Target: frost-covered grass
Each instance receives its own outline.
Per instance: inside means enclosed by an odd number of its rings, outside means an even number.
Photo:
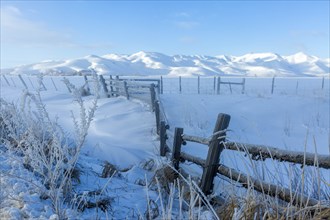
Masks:
[[[54,213],[62,220],[66,215],[63,211],[64,202],[70,203],[72,195],[72,179],[74,175],[78,159],[97,105],[96,97],[90,110],[86,109],[81,96],[81,90],[77,89],[67,81],[68,86],[70,86],[72,91],[74,101],[77,102],[80,110],[79,119],[72,113],[72,118],[75,129],[75,134],[74,141],[71,141],[72,137],[67,136],[65,132],[56,121],[50,117],[41,97],[39,88],[34,94],[27,91],[22,94],[20,106],[13,104],[1,99],[1,113],[0,117],[1,121],[1,142],[7,149],[23,156],[23,166],[37,176],[46,190],[39,191],[42,197],[50,199]]]

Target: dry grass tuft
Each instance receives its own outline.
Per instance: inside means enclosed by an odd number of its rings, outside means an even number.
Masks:
[[[118,170],[114,165],[109,163],[109,162],[106,161],[104,165],[104,166],[101,176],[103,178],[108,178],[112,176],[119,171]]]
[[[219,218],[222,219],[226,220],[227,219],[233,219],[233,218],[235,211],[238,207],[238,202],[236,198],[230,198],[221,206],[217,208],[216,207],[216,212]]]
[[[160,168],[161,169],[156,170],[155,174],[151,181],[149,185],[153,185],[157,184],[156,178],[157,179],[160,185],[160,188],[165,189],[165,191],[169,193],[171,184],[173,184],[176,178],[177,180],[178,176],[177,172],[173,170],[173,168],[167,165],[164,166]]]
[[[316,220],[329,220],[330,218],[330,208],[326,208],[321,210],[314,216],[314,219]]]

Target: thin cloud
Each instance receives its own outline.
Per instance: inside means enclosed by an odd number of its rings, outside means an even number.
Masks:
[[[313,30],[303,30],[305,31],[299,30],[292,30],[291,32],[290,30],[290,35],[294,37],[305,37],[305,36],[321,38],[327,38],[329,37],[327,33],[323,31]]]
[[[189,18],[190,16],[190,14],[186,12],[178,12],[180,13],[176,13],[175,16],[178,17]]]
[[[29,47],[30,46],[39,46],[39,47],[48,45],[57,46],[68,46],[73,44],[70,39],[70,35],[66,33],[60,33],[50,29],[47,25],[41,22],[37,21],[33,21],[27,18],[19,8],[11,6],[1,7],[1,43],[19,44],[20,45]]]
[[[182,43],[187,44],[192,44],[196,42],[196,39],[194,37],[188,36],[183,36],[185,37],[182,37],[178,40]]]
[[[183,29],[192,29],[198,26],[199,26],[200,23],[199,22],[191,21],[178,21],[180,22],[175,22],[175,25],[180,28]]]
[[[75,41],[70,33],[66,32],[61,32],[53,29],[46,24],[42,22],[29,19],[19,8],[11,6],[1,7],[1,44],[12,44],[21,46],[27,48],[60,47],[65,48],[88,49],[98,49],[104,47],[111,47],[110,44],[95,43],[91,42],[87,44],[82,44]]]

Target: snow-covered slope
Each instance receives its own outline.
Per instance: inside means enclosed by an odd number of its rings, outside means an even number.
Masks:
[[[95,71],[99,74],[128,75],[157,75],[180,76],[220,76],[224,75],[243,76],[324,76],[328,75],[330,66],[329,59],[321,59],[315,56],[307,55],[301,52],[290,56],[283,56],[273,53],[252,53],[241,56],[230,56],[220,55],[215,57],[194,55],[195,56],[179,55],[170,56],[154,52],[139,52],[131,55],[108,54],[103,56],[90,55],[82,58],[59,61],[44,61],[36,64],[24,65],[7,69],[2,69],[0,73],[21,74],[37,74],[41,73],[47,75],[77,75],[89,73]]]

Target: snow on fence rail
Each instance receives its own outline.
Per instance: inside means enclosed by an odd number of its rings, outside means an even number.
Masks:
[[[201,189],[206,196],[211,193],[213,189],[213,182],[217,173],[240,183],[247,188],[252,186],[254,190],[264,193],[271,196],[276,197],[293,204],[305,204],[309,206],[313,206],[318,204],[318,201],[300,193],[296,192],[293,202],[292,199],[292,192],[287,188],[265,182],[242,173],[226,166],[220,163],[220,156],[223,150],[231,150],[243,152],[252,155],[251,159],[256,160],[265,160],[266,158],[270,158],[276,160],[296,163],[304,165],[314,166],[323,168],[330,169],[330,156],[325,155],[321,155],[303,152],[298,152],[283,150],[277,148],[259,145],[238,143],[234,142],[226,142],[226,130],[230,121],[230,116],[226,114],[219,114],[216,123],[213,134],[210,138],[203,138],[184,134],[184,128],[175,128],[175,131],[172,151],[166,143],[167,135],[164,121],[160,121],[161,126],[160,139],[160,155],[165,157],[167,152],[171,152],[171,160],[175,169],[179,169],[179,162],[189,161],[203,167],[203,172],[200,184]],[[181,146],[186,144],[187,141],[199,143],[204,145],[208,145],[208,152],[206,160],[200,158],[181,151]]]

